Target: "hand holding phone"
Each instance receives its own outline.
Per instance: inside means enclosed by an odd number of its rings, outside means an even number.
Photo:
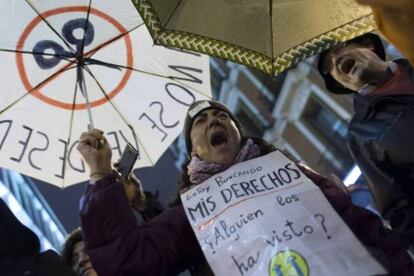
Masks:
[[[128,143],[125,148],[122,154],[117,167],[116,169],[125,180],[127,180],[133,168],[135,163],[139,156],[139,151],[133,147],[130,143]]]

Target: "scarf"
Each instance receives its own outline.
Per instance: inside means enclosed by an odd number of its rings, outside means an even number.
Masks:
[[[223,171],[227,169],[233,165],[256,157],[260,156],[261,153],[258,145],[255,144],[252,139],[249,138],[246,142],[241,148],[235,158],[232,164],[226,165],[209,162],[200,159],[196,156],[193,156],[187,168],[187,172],[189,177],[190,182],[194,185],[197,185],[203,182],[212,176]]]

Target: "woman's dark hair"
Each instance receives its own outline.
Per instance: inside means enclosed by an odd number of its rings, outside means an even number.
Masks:
[[[73,230],[68,236],[63,246],[62,250],[61,255],[65,262],[70,266],[71,266],[72,259],[73,255],[73,249],[76,244],[77,243],[84,240],[83,239],[81,228],[76,228],[78,229]]]
[[[181,204],[181,200],[180,195],[181,191],[187,188],[193,184],[189,181],[189,177],[187,173],[187,167],[191,160],[189,158],[182,166],[181,170],[182,170],[181,178],[179,182],[178,187],[176,194],[173,199],[170,203],[169,205],[170,207],[175,206]],[[263,155],[267,154],[276,150],[276,147],[272,145],[263,139],[259,137],[243,137],[241,141],[242,146],[249,138],[253,140],[256,145],[258,145],[261,153],[261,155]]]

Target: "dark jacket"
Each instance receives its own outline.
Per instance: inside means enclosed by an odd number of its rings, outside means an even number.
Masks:
[[[40,253],[40,245],[38,237],[28,228],[17,219],[4,202],[0,198],[0,275],[9,276],[22,276],[26,275],[39,276],[75,276],[70,267],[66,265],[59,255],[55,252],[50,250]]]
[[[81,220],[87,252],[91,258],[94,267],[100,276],[127,275],[175,275],[182,270],[198,265],[204,261],[203,254],[181,204],[167,209],[161,214],[150,221],[137,225],[122,186],[113,175],[109,175],[87,189],[81,210]],[[414,275],[414,265],[401,244],[384,231],[381,220],[373,213],[352,204],[349,196],[346,190],[307,168],[301,167],[302,171],[320,188],[334,208],[363,244],[380,252],[386,259],[385,267],[389,268],[393,275]]]
[[[202,258],[202,253],[192,229],[188,222],[182,205],[169,208],[151,220],[138,225],[129,204],[122,184],[118,182],[116,177],[112,174],[100,180],[94,185],[88,187],[81,208],[81,223],[87,252],[91,259],[93,266],[100,276],[143,275],[175,275],[188,268]]]
[[[392,227],[403,239],[414,245],[414,95],[400,95],[395,90],[395,96],[375,96],[355,94],[354,99],[355,114],[349,125],[348,140],[348,145],[353,157],[366,178],[379,209],[384,218],[389,220]],[[409,74],[414,83],[414,72],[407,61],[401,59],[394,61]]]

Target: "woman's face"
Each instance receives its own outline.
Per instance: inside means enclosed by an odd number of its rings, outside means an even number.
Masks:
[[[72,269],[76,272],[77,275],[82,276],[97,276],[96,272],[92,266],[89,256],[86,254],[85,249],[85,245],[83,241],[79,241],[74,245],[72,253],[72,260],[71,265]]]
[[[227,113],[219,109],[209,109],[199,113],[193,121],[190,135],[192,146],[192,153],[198,156],[202,160],[219,164],[231,164],[238,152],[240,147],[241,139],[239,131],[235,123]]]

